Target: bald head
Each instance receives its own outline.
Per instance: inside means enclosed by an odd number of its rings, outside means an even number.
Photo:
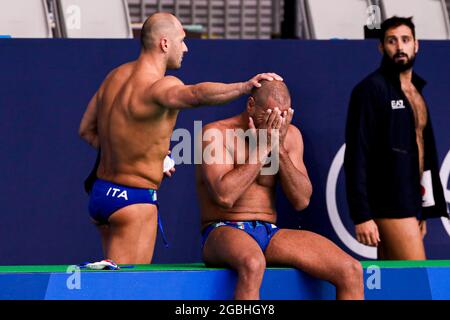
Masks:
[[[152,49],[158,45],[161,37],[174,37],[182,28],[181,24],[177,18],[173,14],[167,13],[159,12],[161,13],[156,13],[147,18],[143,25],[141,32],[141,44],[143,49],[146,50]]]
[[[264,80],[260,82],[261,86],[258,88],[254,87],[251,94],[257,106],[266,106],[268,103],[268,99],[272,100],[278,105],[290,105],[290,94],[286,84],[282,81],[273,80],[273,81]]]

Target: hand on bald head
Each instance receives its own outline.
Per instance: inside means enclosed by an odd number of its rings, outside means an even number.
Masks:
[[[273,81],[265,80],[260,82],[261,86],[253,89],[247,103],[247,112],[249,117],[250,117],[256,128],[263,128],[267,127],[268,120],[270,123],[270,113],[276,118],[275,114],[278,114],[278,117],[284,118],[289,125],[293,112],[291,108],[291,100],[289,91],[284,81],[272,80]]]
[[[260,82],[261,87],[253,89],[251,93],[251,97],[254,101],[255,107],[263,108],[264,110],[268,108],[273,108],[277,107],[281,110],[288,109],[290,106],[291,101],[290,94],[285,82],[275,80],[271,81],[265,80]]]

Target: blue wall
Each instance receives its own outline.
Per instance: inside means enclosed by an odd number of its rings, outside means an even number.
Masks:
[[[81,186],[95,159],[95,151],[77,137],[79,122],[88,102],[109,70],[138,56],[139,44],[133,40],[26,40],[0,39],[0,200],[1,206],[0,233],[0,264],[69,264],[102,258],[100,239],[87,214],[87,198]],[[357,258],[366,258],[351,251],[337,236],[328,217],[325,189],[331,163],[344,141],[344,127],[349,94],[356,83],[378,66],[380,58],[375,41],[222,41],[188,40],[189,50],[181,70],[172,73],[188,84],[203,81],[219,81],[228,82],[243,81],[260,72],[271,71],[281,74],[290,88],[295,110],[294,123],[302,130],[305,146],[305,161],[315,190],[309,208],[300,213],[295,212],[280,192],[278,200],[280,226],[307,229],[324,234]],[[161,213],[170,247],[165,249],[159,236],[154,261],[159,263],[200,261],[199,215],[195,189],[193,165],[179,165],[174,178],[163,182],[160,194]],[[436,135],[440,164],[450,150],[449,124],[450,120],[450,60],[450,42],[427,42],[423,41],[415,70],[430,82],[425,91]],[[194,129],[193,120],[202,120],[203,124],[241,112],[245,102],[243,98],[229,105],[184,111],[179,116],[176,128]],[[439,219],[429,222],[426,244],[429,258],[450,259],[449,236]],[[346,229],[353,234],[353,228],[347,213],[343,176],[341,171],[337,185],[337,206]]]
[[[77,275],[73,272],[17,273],[0,273],[0,299],[5,300],[194,300],[227,300],[232,299],[237,277],[234,271],[223,269],[215,269],[191,271],[134,271],[94,271],[82,272]],[[450,269],[446,267],[405,267],[399,268],[364,269],[365,300],[450,300]],[[261,287],[261,300],[326,300],[335,299],[335,287],[328,282],[314,278],[301,271],[293,269],[266,269]],[[67,283],[80,286],[68,288]]]

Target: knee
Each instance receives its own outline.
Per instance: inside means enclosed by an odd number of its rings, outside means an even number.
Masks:
[[[265,256],[248,256],[241,260],[240,266],[238,272],[241,274],[248,276],[258,276],[264,273],[266,266]]]
[[[355,286],[360,285],[362,285],[363,281],[363,270],[361,265],[360,262],[352,258],[349,258],[343,265],[343,269],[341,273],[342,279],[345,285]]]

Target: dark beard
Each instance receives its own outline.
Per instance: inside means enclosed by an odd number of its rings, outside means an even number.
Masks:
[[[385,52],[383,56],[383,61],[387,67],[391,70],[396,72],[397,73],[401,73],[405,71],[410,70],[414,65],[416,56],[411,57],[406,63],[399,62],[395,62],[394,58],[390,58]]]

